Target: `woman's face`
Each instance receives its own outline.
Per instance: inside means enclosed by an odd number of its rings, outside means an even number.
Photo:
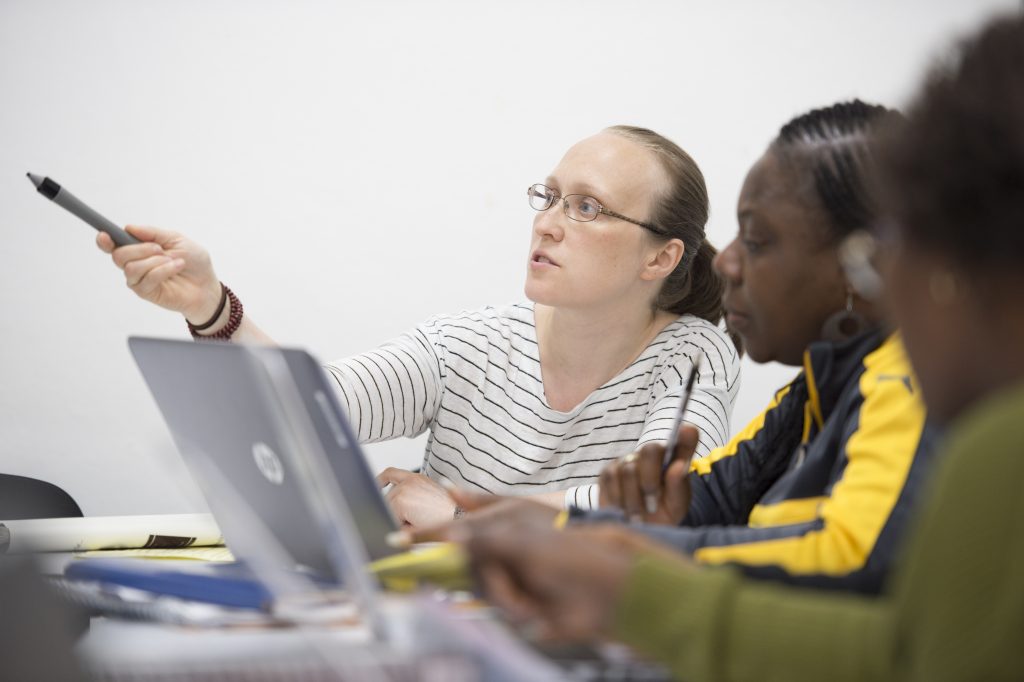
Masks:
[[[728,328],[740,335],[750,357],[757,362],[775,361],[790,365],[800,365],[805,348],[820,337],[826,317],[845,307],[846,287],[835,248],[830,245],[823,209],[817,208],[806,198],[812,184],[801,177],[770,148],[750,170],[745,180],[738,202],[739,233],[735,239],[717,255],[713,265],[725,280],[724,304]]]
[[[578,222],[566,217],[561,200],[545,211],[538,212],[534,220],[525,287],[526,296],[534,302],[556,307],[581,308],[604,306],[636,297],[639,301],[652,299],[656,291],[644,265],[660,249],[641,226],[603,214],[589,222]],[[639,221],[648,222],[655,196],[667,182],[664,172],[653,153],[624,137],[613,133],[603,132],[579,142],[570,149],[543,183],[563,196],[577,194],[590,196],[606,208]]]

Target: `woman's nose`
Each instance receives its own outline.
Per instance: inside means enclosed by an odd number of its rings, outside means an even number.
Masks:
[[[742,270],[741,263],[738,252],[738,238],[734,238],[730,243],[717,254],[713,260],[713,267],[716,272],[731,284],[735,285],[741,282],[742,278]]]
[[[548,236],[555,241],[561,241],[564,236],[565,225],[564,221],[568,219],[564,214],[562,202],[563,201],[559,200],[546,210],[538,212],[534,220],[534,232],[540,237]]]

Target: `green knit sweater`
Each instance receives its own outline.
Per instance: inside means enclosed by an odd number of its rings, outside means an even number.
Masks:
[[[728,569],[679,570],[678,565],[651,557],[637,561],[617,611],[616,636],[667,665],[683,680],[831,681],[904,680],[935,682],[959,680],[1024,680],[1024,387],[1018,386],[972,411],[952,428],[927,504],[885,596],[872,600],[753,582]]]

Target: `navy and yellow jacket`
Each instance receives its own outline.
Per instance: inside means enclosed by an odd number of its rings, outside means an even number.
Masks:
[[[640,526],[644,532],[694,555],[701,564],[734,564],[751,576],[800,584],[877,593],[899,549],[908,516],[917,501],[936,440],[935,429],[928,424],[919,390],[898,335],[875,331],[841,344],[815,343],[805,352],[803,372],[776,394],[769,406],[727,444],[691,465],[692,500],[681,527]]]

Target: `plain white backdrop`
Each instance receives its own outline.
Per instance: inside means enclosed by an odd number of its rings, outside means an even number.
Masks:
[[[39,477],[64,486],[90,515],[200,511],[206,507],[180,460],[125,345],[129,334],[188,338],[181,318],[139,301],[125,287],[121,275],[93,245],[94,231],[34,193],[24,172],[48,174],[115,222],[152,224],[185,232],[210,249],[220,277],[240,295],[248,313],[277,340],[331,359],[365,350],[435,314],[521,299],[532,215],[524,188],[546,176],[568,145],[611,124],[650,126],[687,148],[705,171],[712,199],[709,239],[722,247],[735,233],[734,204],[745,173],[784,122],[804,110],[854,96],[891,105],[905,104],[931,60],[996,10],[1019,6],[1010,0],[625,2],[604,1],[433,2],[182,2],[1,0],[0,25],[0,471]],[[742,427],[795,370],[746,362],[732,429]],[[375,466],[419,464],[421,439],[370,446]]]

